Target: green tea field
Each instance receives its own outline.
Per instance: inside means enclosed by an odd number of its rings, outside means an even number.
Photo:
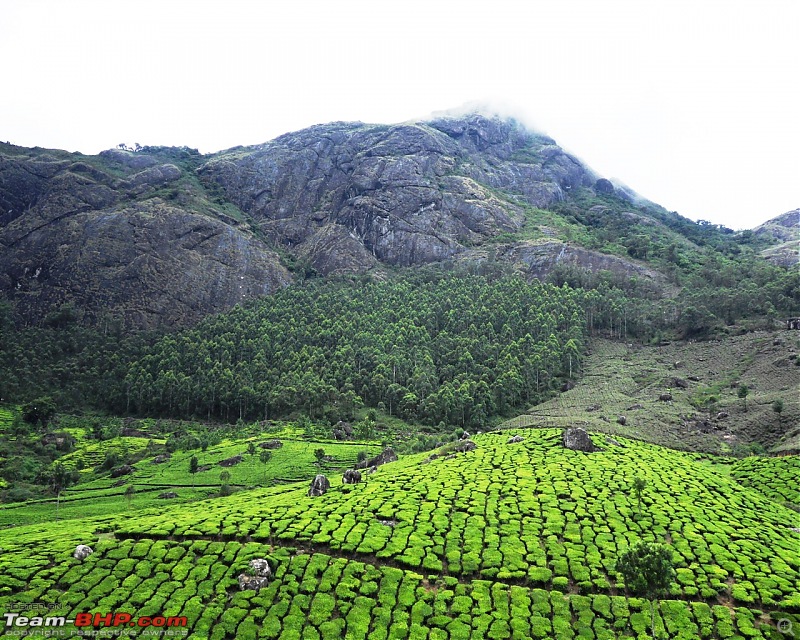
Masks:
[[[663,638],[779,638],[778,621],[800,621],[800,525],[797,512],[737,481],[737,465],[722,473],[704,457],[620,437],[592,436],[602,451],[586,453],[563,448],[560,429],[544,428],[494,432],[475,436],[475,451],[414,454],[381,466],[351,486],[330,473],[331,489],[320,497],[307,497],[309,479],[195,502],[48,524],[31,524],[0,530],[0,610],[33,602],[52,605],[51,614],[73,618],[81,612],[125,612],[134,616],[185,616],[188,638],[353,639],[650,638],[650,602],[628,594],[615,562],[623,550],[642,540],[667,544],[677,577],[656,608],[656,633]],[[275,575],[262,590],[240,589],[237,578],[254,558],[267,558]],[[758,473],[774,475],[774,495],[785,496],[780,465],[796,464],[796,457],[765,459]],[[89,544],[95,551],[82,562],[71,556],[77,544]],[[637,476],[646,481],[640,503],[631,486]],[[508,443],[511,435],[522,436],[522,442]]]
[[[359,454],[373,456],[381,450],[376,442],[309,441],[302,438],[304,432],[287,427],[255,437],[223,440],[205,450],[177,451],[165,456],[161,446],[157,456],[148,450],[148,438],[122,436],[99,442],[81,440],[75,450],[60,457],[59,461],[68,469],[78,469],[81,477],[77,483],[62,491],[58,513],[60,519],[83,518],[197,500],[218,493],[222,484],[221,473],[228,472],[224,483],[234,489],[272,486],[295,482],[312,477],[318,472],[339,471],[354,465]],[[0,526],[53,521],[56,511],[55,498],[0,504]],[[141,459],[131,465],[131,472],[116,478],[108,473],[97,473],[96,468],[111,454],[118,456],[121,461],[133,455]],[[280,440],[280,447],[270,451],[269,460],[262,463],[260,455],[263,450],[257,444],[274,439]],[[316,460],[314,451],[322,447],[327,455],[321,463]],[[191,457],[197,457],[196,473],[190,471]],[[221,465],[227,460],[234,462],[229,466]],[[255,453],[247,451],[252,443]],[[172,495],[168,498],[159,497],[166,493]],[[132,494],[125,495],[131,486]]]

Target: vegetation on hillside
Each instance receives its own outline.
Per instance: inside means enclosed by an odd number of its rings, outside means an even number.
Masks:
[[[17,332],[2,348],[3,396],[19,397],[51,390],[63,402],[79,406],[88,402],[111,410],[152,415],[220,417],[226,420],[281,417],[300,410],[313,418],[349,419],[359,406],[371,406],[406,419],[471,428],[482,426],[489,417],[546,397],[559,378],[578,375],[585,332],[581,291],[513,278],[494,280],[478,277],[431,276],[382,282],[310,282],[206,320],[195,327],[148,343],[144,335],[130,339],[89,330],[73,322],[54,320],[45,328]]]
[[[54,605],[51,614],[73,617],[76,612],[120,610],[136,616],[186,616],[186,627],[193,637],[343,638],[594,638],[606,640],[655,636],[686,639],[773,638],[778,620],[796,618],[800,566],[796,557],[797,533],[789,528],[793,512],[738,484],[691,455],[621,438],[616,445],[599,435],[593,439],[606,450],[589,454],[563,449],[559,430],[517,430],[523,441],[508,443],[509,432],[478,435],[476,451],[435,458],[420,453],[383,466],[354,486],[335,479],[325,496],[308,498],[306,482],[242,492],[197,503],[49,524],[23,526],[0,532],[0,604],[35,601]],[[668,551],[675,573],[657,603],[635,596],[617,569],[617,561],[640,542],[657,543]],[[275,577],[261,591],[242,590],[236,582],[253,558],[267,558]],[[634,476],[646,479],[641,518],[630,486]],[[71,557],[76,544],[89,543],[95,552],[82,562]]]

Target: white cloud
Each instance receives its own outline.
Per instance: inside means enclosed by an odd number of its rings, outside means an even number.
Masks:
[[[552,137],[603,175],[618,177],[646,197],[693,218],[704,218],[736,228],[750,227],[798,205],[800,129],[796,123],[798,60],[795,29],[800,19],[800,4],[793,0],[706,2],[565,1],[423,2],[227,2],[6,0],[0,8],[0,56],[5,97],[0,103],[0,137],[16,143],[94,152],[120,143],[188,145],[209,152],[237,145],[259,143],[288,131],[331,120],[404,121],[476,100],[502,105]]]

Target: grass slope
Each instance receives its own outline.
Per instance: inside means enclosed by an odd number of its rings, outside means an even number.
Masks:
[[[306,497],[307,482],[241,492],[228,497],[127,515],[18,527],[0,532],[0,609],[13,602],[57,602],[59,614],[117,610],[139,615],[187,615],[190,638],[234,638],[645,638],[649,633],[649,602],[627,597],[613,566],[620,551],[640,539],[670,543],[678,574],[669,596],[660,602],[656,628],[671,638],[774,638],[776,620],[800,613],[800,567],[796,513],[737,483],[698,456],[621,438],[617,447],[598,434],[593,439],[606,450],[588,454],[562,449],[557,429],[518,430],[476,436],[476,451],[431,459],[424,453],[382,466],[358,485],[344,485],[334,476],[331,491],[319,498]],[[276,571],[276,579],[261,592],[239,591],[236,578],[254,557],[268,557]],[[647,479],[640,517],[630,484],[636,475]],[[82,563],[70,557],[76,543],[93,543],[96,552]],[[522,443],[507,444],[513,432],[525,437]]]
[[[738,446],[758,442],[771,446],[774,451],[800,451],[800,397],[797,393],[800,368],[794,364],[800,347],[800,335],[795,331],[756,332],[709,342],[678,342],[656,347],[597,339],[592,340],[590,355],[584,360],[584,375],[574,388],[505,423],[505,427],[529,427],[582,426],[591,430],[632,437],[679,449],[702,450],[717,453],[728,453]],[[738,385],[747,385],[750,390],[745,403],[738,395]],[[784,409],[780,416],[773,411],[772,404],[781,399]],[[659,401],[661,394],[671,394],[671,401]],[[625,426],[617,423],[620,416],[625,416]]]

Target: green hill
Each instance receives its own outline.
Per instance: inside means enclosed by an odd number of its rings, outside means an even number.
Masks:
[[[136,616],[186,616],[189,638],[643,638],[649,636],[649,602],[628,596],[614,566],[620,552],[641,539],[669,544],[678,578],[658,607],[657,629],[671,638],[773,638],[777,621],[800,613],[797,514],[715,470],[706,457],[621,438],[593,437],[605,450],[587,454],[562,448],[560,429],[520,429],[475,436],[476,450],[465,453],[415,454],[382,466],[353,486],[332,478],[332,488],[320,498],[306,497],[306,482],[128,515],[19,527],[0,532],[0,608],[14,602],[57,603],[53,613],[71,616],[83,611],[124,611]],[[261,591],[239,590],[237,577],[256,556],[270,559],[275,579]],[[96,552],[81,563],[70,555],[78,543],[92,544]],[[646,479],[640,512],[632,487],[634,476]],[[523,436],[523,442],[507,443],[513,433]]]

